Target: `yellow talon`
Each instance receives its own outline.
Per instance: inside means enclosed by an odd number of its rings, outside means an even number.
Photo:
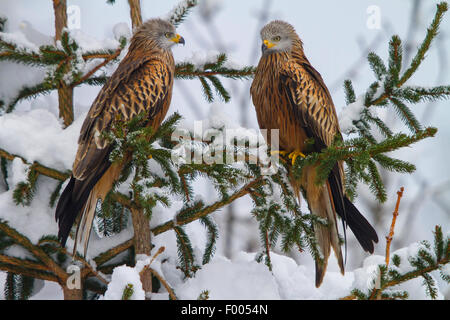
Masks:
[[[149,154],[148,159],[152,159],[152,155],[150,155]]]
[[[292,152],[291,152],[288,157],[290,158],[288,159],[292,159],[292,165],[294,165],[296,160],[298,156],[301,156],[303,158],[307,157],[301,152],[297,150]]]

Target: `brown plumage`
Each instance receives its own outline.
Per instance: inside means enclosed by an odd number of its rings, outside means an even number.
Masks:
[[[114,73],[101,90],[92,105],[82,126],[78,142],[79,146],[73,166],[72,176],[67,186],[60,197],[55,214],[59,227],[58,237],[64,247],[74,221],[79,217],[75,245],[82,242],[85,255],[98,199],[103,200],[111,188],[113,183],[117,180],[125,163],[110,165],[109,156],[113,146],[103,139],[101,133],[110,129],[113,120],[118,116],[126,122],[142,112],[147,112],[149,116],[147,125],[157,128],[164,118],[170,105],[175,68],[175,64],[170,48],[177,43],[184,43],[184,39],[175,33],[175,28],[170,23],[160,19],[151,19],[138,28],[132,38],[128,52]]]
[[[317,152],[331,145],[337,135],[341,135],[335,108],[330,94],[321,76],[312,66],[304,54],[302,42],[291,25],[282,21],[273,21],[265,26],[261,31],[263,53],[257,68],[251,88],[252,99],[255,107],[260,129],[279,129],[280,149],[289,153],[298,152],[305,154],[313,151]],[[374,249],[373,242],[378,242],[377,234],[373,228],[348,199],[345,195],[344,182],[343,163],[338,162],[323,185],[316,185],[316,165],[303,168],[301,180],[297,181],[291,173],[290,182],[300,202],[300,190],[303,191],[311,213],[328,220],[328,226],[315,225],[315,234],[323,259],[316,259],[316,287],[322,283],[331,249],[335,252],[341,272],[344,274],[344,261],[340,245],[336,213],[340,216],[352,230],[365,251],[373,253]],[[306,140],[312,138],[314,143],[310,146]],[[268,133],[267,142],[271,141]]]

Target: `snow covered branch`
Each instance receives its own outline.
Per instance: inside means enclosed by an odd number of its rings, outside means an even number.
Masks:
[[[440,270],[440,276],[445,282],[450,283],[450,276],[448,269],[450,258],[450,238],[447,234],[445,238],[440,226],[436,226],[434,233],[434,244],[433,249],[429,241],[423,241],[413,244],[407,248],[401,249],[394,252],[391,258],[394,266],[388,266],[385,264],[379,264],[375,270],[374,274],[369,275],[373,279],[370,283],[368,288],[363,289],[364,280],[368,283],[367,279],[357,279],[354,284],[358,287],[353,289],[351,294],[343,299],[361,299],[365,300],[384,299],[404,299],[408,298],[408,292],[395,290],[395,287],[406,281],[421,277],[424,279],[423,286],[425,286],[427,294],[433,299],[437,298],[436,280],[430,273],[437,270]]]
[[[198,4],[198,0],[182,0],[166,15],[165,19],[166,19],[174,25],[176,26],[183,22],[190,10]]]

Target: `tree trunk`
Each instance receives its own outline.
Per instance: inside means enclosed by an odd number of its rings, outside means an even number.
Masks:
[[[135,208],[131,209],[134,233],[133,242],[134,240],[135,255],[142,254],[150,256],[152,247],[151,242],[151,232],[148,218],[144,215],[143,211]],[[141,275],[141,281],[143,286],[143,290],[147,293],[152,293],[152,278],[150,270],[145,270]]]
[[[82,288],[78,289],[70,289],[65,285],[61,287],[63,288],[64,300],[83,300],[83,292]]]
[[[53,4],[55,16],[55,43],[57,40],[61,40],[62,32],[63,28],[67,27],[67,5],[66,0],[53,0]]]
[[[130,14],[132,22],[132,26],[133,30],[134,30],[142,24],[142,18],[141,11],[140,0],[128,0],[130,9]]]
[[[69,126],[73,122],[74,118],[73,107],[73,88],[67,85],[62,81],[61,81],[58,88],[59,113],[59,117],[63,119],[65,127]],[[63,29],[67,27],[67,5],[66,0],[53,0],[54,13],[55,17],[55,42],[61,40]],[[65,72],[70,72],[67,67]]]
[[[65,127],[69,126],[73,122],[74,118],[73,103],[73,88],[66,85],[62,80],[58,89],[59,112],[59,117],[63,119]]]

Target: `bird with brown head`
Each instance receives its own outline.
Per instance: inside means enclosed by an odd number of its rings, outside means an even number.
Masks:
[[[55,216],[59,227],[58,237],[62,245],[65,245],[73,224],[78,220],[78,227],[76,233],[74,251],[75,253],[77,243],[81,243],[86,254],[97,202],[105,199],[113,184],[119,177],[125,163],[110,163],[109,156],[114,146],[104,139],[102,133],[110,129],[114,119],[119,118],[127,122],[139,114],[144,113],[148,115],[147,125],[157,129],[163,120],[168,110],[171,100],[173,83],[175,72],[175,64],[171,49],[175,44],[185,44],[184,38],[176,34],[175,27],[167,21],[159,19],[150,19],[135,30],[127,53],[115,71],[97,95],[83,123],[78,142],[78,149],[73,166],[71,179],[62,194],[57,205]]]
[[[318,152],[331,145],[336,137],[342,137],[332,98],[321,76],[310,63],[304,53],[302,43],[293,26],[283,21],[277,20],[269,23],[261,29],[262,56],[257,67],[251,89],[252,100],[255,106],[258,122],[261,129],[279,129],[279,148],[290,154],[293,166],[298,156],[303,156],[309,152]],[[327,225],[314,224],[315,235],[321,256],[316,258],[316,286],[320,286],[325,275],[331,248],[335,253],[342,274],[344,274],[344,262],[339,237],[337,215],[344,220],[344,235],[346,226],[348,225],[365,251],[373,253],[375,244],[378,240],[375,230],[346,196],[345,191],[343,162],[339,161],[335,165],[325,183],[320,185],[316,183],[317,165],[308,165],[303,168],[301,178],[297,179],[290,171],[290,183],[300,203],[300,192],[302,192],[312,214],[327,221]],[[267,142],[272,141],[268,135]],[[313,141],[312,147],[308,141]]]

